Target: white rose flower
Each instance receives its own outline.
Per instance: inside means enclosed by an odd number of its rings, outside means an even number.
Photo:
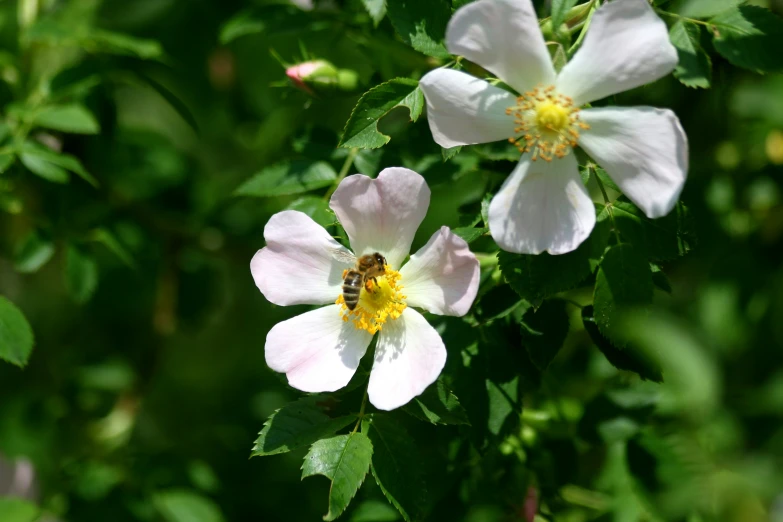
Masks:
[[[461,71],[440,68],[425,75],[420,83],[427,101],[429,123],[435,142],[446,148],[508,139],[519,147],[522,159],[492,201],[489,210],[489,231],[500,247],[510,252],[563,254],[574,250],[588,237],[595,224],[594,205],[580,179],[577,162],[572,149],[578,145],[606,170],[622,191],[650,218],[662,217],[674,207],[682,189],[688,168],[688,141],[674,112],[648,107],[612,107],[579,109],[585,104],[657,80],[673,70],[678,60],[676,49],[670,44],[666,27],[645,0],[613,0],[596,10],[580,49],[559,73],[555,71],[530,0],[478,0],[459,9],[449,23],[446,38],[449,51],[481,65],[518,92],[519,96]]]
[[[355,267],[345,259],[354,256],[307,215],[296,211],[283,211],[273,216],[263,230],[267,245],[255,254],[250,265],[255,284],[270,302],[282,306],[300,304],[327,305],[274,325],[267,336],[265,350],[266,362],[273,370],[285,373],[291,386],[306,392],[330,392],[344,387],[354,374],[375,333],[379,335],[368,388],[369,401],[378,409],[389,410],[402,406],[421,393],[437,379],[446,362],[446,349],[438,333],[413,306],[438,315],[462,316],[468,311],[476,296],[479,280],[479,263],[465,241],[444,226],[403,265],[416,232],[429,207],[430,191],[423,177],[407,168],[387,168],[376,179],[354,174],[341,182],[331,199],[330,205],[346,232],[356,257],[378,252],[386,258],[386,272],[367,288],[362,288],[358,305],[352,311],[347,308],[342,293],[344,272]]]

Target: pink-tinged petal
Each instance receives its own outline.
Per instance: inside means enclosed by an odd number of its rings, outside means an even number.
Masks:
[[[549,162],[540,160],[533,162],[526,154],[491,202],[489,209],[489,228],[494,239],[503,250],[526,254],[538,254],[545,251],[551,254],[561,254],[573,251],[588,237],[595,224],[595,207],[581,181],[576,160],[572,152],[563,158],[556,158]]]
[[[380,333],[376,348],[374,364],[371,373],[368,388],[369,401],[377,408],[383,410],[391,410],[402,406],[421,393],[436,380],[445,365],[446,357],[446,349],[438,333],[420,313],[411,308],[406,308],[400,318],[387,322]]]
[[[329,305],[303,314],[277,324],[268,332],[265,348],[265,356],[267,364],[272,370],[286,374],[290,386],[306,392],[329,392],[337,390],[345,386],[354,374],[372,338],[371,334],[364,330],[357,329],[352,322],[343,322],[339,305]]]
[[[298,304],[320,304],[333,303],[341,293],[343,270],[352,266],[335,258],[335,251],[349,252],[329,235],[326,230],[304,213],[296,211],[283,211],[272,216],[266,226],[264,232],[267,246],[257,252],[251,260],[250,269],[257,287],[270,302],[282,306]]]
[[[413,255],[400,271],[404,294],[407,298],[407,305],[423,308],[429,312],[440,315],[461,316],[467,313],[475,298],[478,288],[480,272],[478,259],[470,250],[467,243],[444,226],[432,236],[426,245]]]
[[[584,132],[580,139],[580,144],[598,164],[602,166],[623,192],[630,199],[652,219],[668,214],[676,203],[682,190],[688,172],[688,141],[677,117],[672,111],[647,107],[608,107],[582,110],[582,120],[590,125],[590,129]]]
[[[449,22],[446,35],[447,47],[452,54],[460,55],[482,66],[521,93],[529,90],[539,84],[551,85],[555,78],[555,71],[540,28],[537,16],[530,0],[478,0],[458,9]]]
[[[383,254],[392,268],[398,269],[409,252],[415,233],[425,216],[430,200],[430,190],[422,176],[412,170],[397,167],[384,169],[375,180],[363,175],[352,175],[342,181],[332,196],[330,204],[349,237],[352,248],[357,256],[379,252]]]
[[[425,75],[419,82],[427,103],[427,117],[434,141],[443,147],[448,148],[463,145],[483,143],[504,140],[517,135],[513,116],[506,114],[506,109],[516,104],[516,97],[507,91],[463,72],[449,69],[436,69]]]
[[[601,6],[594,15],[582,46],[560,72],[556,84],[559,92],[573,98],[577,106],[655,81],[673,71],[678,61],[677,51],[670,42],[666,25],[655,13],[647,0],[615,0]]]

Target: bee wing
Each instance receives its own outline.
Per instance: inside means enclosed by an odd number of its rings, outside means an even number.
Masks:
[[[332,252],[332,257],[336,260],[342,263],[348,264],[355,265],[357,259],[353,253],[346,249],[333,249]]]

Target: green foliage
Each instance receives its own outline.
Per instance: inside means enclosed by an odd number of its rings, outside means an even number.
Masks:
[[[709,23],[715,36],[713,42],[716,51],[735,65],[758,72],[774,72],[783,70],[783,55],[777,51],[780,42],[783,37],[783,19],[766,9],[757,6],[743,5],[723,12],[710,19]]]
[[[25,273],[34,273],[44,266],[52,258],[55,253],[55,245],[48,239],[44,237],[37,231],[33,229],[17,247],[14,258],[14,267],[18,272]]]
[[[553,28],[557,28],[561,26],[566,19],[566,16],[569,10],[576,5],[578,0],[553,0],[551,6],[551,21]]]
[[[22,368],[26,365],[32,351],[34,341],[32,329],[23,314],[14,304],[4,297],[0,295],[0,358]]]
[[[39,519],[41,513],[39,508],[28,501],[22,499],[7,497],[9,498],[0,498],[0,520],[7,522],[34,522]]]
[[[467,416],[456,395],[447,387],[442,378],[439,378],[435,383],[430,386],[418,397],[404,407],[405,411],[418,418],[436,424],[469,424]]]
[[[410,111],[410,119],[415,122],[421,114],[424,106],[424,98],[417,81],[404,78],[396,78],[373,88],[362,95],[346,124],[339,146],[347,148],[354,148],[371,149],[381,147],[389,142],[391,138],[378,131],[378,121],[396,107],[407,107]]]
[[[371,469],[376,482],[388,500],[400,513],[407,522],[418,519],[422,511],[426,485],[418,464],[418,453],[415,442],[406,432],[400,424],[387,415],[375,414],[362,420],[362,433],[366,434],[372,442],[373,452]]]
[[[37,111],[32,121],[34,125],[41,127],[69,133],[96,134],[100,131],[99,124],[93,115],[84,106],[77,104],[69,104],[67,105],[53,105],[44,107]]]
[[[701,48],[700,37],[700,26],[682,20],[678,20],[671,28],[669,34],[672,44],[677,48],[679,61],[674,73],[675,77],[688,87],[706,88],[710,87],[712,65],[709,55]]]
[[[446,26],[451,14],[450,6],[446,0],[397,0],[388,3],[387,8],[388,15],[397,33],[403,41],[421,53],[437,58],[449,58],[444,42]]]
[[[679,14],[684,17],[703,18],[713,16],[737,6],[745,2],[745,0],[675,0],[671,9],[671,11]]]
[[[302,479],[317,474],[325,476],[332,481],[329,496],[329,510],[323,519],[328,521],[336,519],[345,509],[361,485],[369,469],[374,448],[370,440],[364,433],[353,432],[347,435],[340,435],[327,439],[319,440],[313,444],[304,459],[304,463],[302,467]]]
[[[224,518],[218,506],[211,500],[194,492],[185,490],[170,490],[157,493],[153,497],[154,504],[166,522],[224,522]]]
[[[545,301],[538,309],[529,309],[522,318],[522,342],[531,360],[540,371],[545,371],[557,354],[565,341],[569,328],[569,321],[564,301],[553,299]]]
[[[631,307],[649,304],[652,300],[653,291],[651,270],[647,262],[632,244],[620,244],[612,247],[608,250],[601,263],[596,278],[594,299],[595,321],[600,331],[614,343],[621,346],[625,343],[618,329],[621,328],[621,314]]]
[[[336,179],[337,175],[333,168],[326,162],[293,161],[267,167],[246,181],[235,190],[234,195],[242,196],[266,197],[297,194],[329,186]]]
[[[638,251],[653,261],[664,261],[673,259],[686,254],[695,246],[695,239],[689,211],[684,204],[678,203],[672,211],[665,217],[652,220],[644,216],[643,212],[623,196],[611,204],[611,209],[604,210],[607,214],[611,211],[616,225],[623,238],[632,243]]]
[[[362,2],[373,21],[376,27],[386,15],[386,0],[362,0]]]
[[[302,447],[311,445],[320,439],[330,435],[343,428],[355,420],[354,416],[347,416],[332,418],[323,413],[317,404],[318,397],[307,397],[294,402],[276,411],[265,422],[252,451],[252,456],[265,456],[283,453]]]
[[[66,259],[64,275],[66,289],[76,303],[82,304],[90,300],[98,285],[98,267],[96,261],[87,253],[71,244],[66,251]]]

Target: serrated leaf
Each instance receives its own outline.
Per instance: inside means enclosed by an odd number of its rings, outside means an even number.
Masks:
[[[422,420],[437,424],[470,424],[466,413],[457,398],[440,377],[421,394],[403,408],[404,411]]]
[[[704,18],[716,15],[722,12],[732,8],[746,1],[747,0],[679,0],[674,3],[670,10],[684,17],[695,18]]]
[[[4,522],[34,522],[39,519],[41,512],[39,508],[35,505],[26,500],[19,498],[8,497],[6,498],[0,498],[0,519]]]
[[[656,219],[648,219],[643,212],[626,198],[622,196],[612,203],[612,211],[617,228],[624,239],[634,245],[640,253],[647,256],[650,260],[657,261],[671,260],[688,253],[696,242],[688,209],[682,202],[678,203],[669,215]]]
[[[647,261],[633,245],[628,243],[612,246],[606,253],[597,273],[594,298],[595,321],[602,334],[608,338],[616,345],[621,347],[625,344],[620,333],[620,313],[632,307],[647,304],[652,301],[653,290],[651,270]]]
[[[695,24],[686,22],[679,19],[670,29],[669,36],[671,42],[677,50],[679,59],[673,74],[680,82],[689,87],[700,88],[710,88],[712,62],[700,43],[700,27]]]
[[[722,12],[708,21],[714,34],[713,44],[717,52],[734,65],[758,72],[774,72],[783,70],[783,55],[780,51],[780,43],[783,39],[783,19],[764,8],[750,5],[744,5]]]
[[[37,112],[34,117],[32,123],[37,126],[69,133],[96,134],[100,132],[100,126],[92,113],[83,106],[79,104],[70,104],[66,105],[53,105],[44,107]]]
[[[558,27],[564,23],[567,13],[576,4],[578,0],[552,0],[551,9],[551,18],[553,30],[557,30]]]
[[[522,338],[522,343],[534,365],[541,371],[545,371],[562,347],[569,330],[569,321],[565,301],[555,299],[544,301],[538,309],[529,309],[522,318],[521,328]]]
[[[251,456],[265,456],[283,453],[302,447],[310,445],[322,438],[333,434],[355,420],[355,416],[347,416],[335,418],[331,418],[320,410],[316,403],[318,397],[307,397],[291,403],[277,410],[267,419],[254,445]]]
[[[659,382],[663,382],[662,370],[658,362],[654,360],[633,345],[628,345],[622,348],[616,346],[605,336],[600,331],[594,317],[594,309],[591,305],[582,308],[582,319],[585,329],[594,343],[613,366],[621,370],[635,372],[643,379]]]
[[[381,147],[390,141],[390,137],[379,132],[377,127],[378,121],[395,108],[403,106],[409,108],[411,120],[415,122],[421,114],[424,106],[424,98],[417,81],[406,78],[397,78],[374,87],[362,95],[347,121],[339,146],[347,148],[357,147],[363,149]]]
[[[152,498],[153,504],[166,522],[224,522],[224,518],[218,505],[210,499],[194,492],[183,490],[171,490],[169,491],[155,493]]]
[[[51,259],[55,252],[55,246],[50,240],[43,237],[39,232],[35,230],[28,234],[25,238],[16,248],[14,258],[14,267],[16,271],[23,273],[33,273],[37,271],[47,263]]]
[[[442,157],[444,161],[447,161],[454,157],[461,152],[463,146],[457,146],[449,148],[441,148]]]
[[[281,163],[265,168],[246,181],[234,191],[234,195],[241,196],[266,197],[297,194],[326,187],[332,184],[337,177],[337,173],[328,163],[321,161],[316,162],[306,161],[294,161]]]
[[[386,15],[386,0],[362,0],[363,5],[369,14],[376,28]]]
[[[498,256],[500,269],[506,281],[522,298],[534,303],[576,286],[590,275],[605,249],[610,233],[610,226],[607,219],[599,219],[589,237],[573,252],[554,256],[546,253],[535,255],[515,254],[503,251],[499,252]]]
[[[66,261],[64,275],[65,285],[71,297],[76,303],[83,304],[90,300],[98,284],[98,266],[94,259],[88,254],[73,245],[69,245],[66,254]]]
[[[26,365],[33,348],[34,340],[32,329],[21,311],[11,302],[4,297],[0,295],[0,358],[22,368]]]
[[[451,16],[451,9],[449,3],[445,0],[393,0],[387,4],[387,14],[397,33],[403,41],[418,51],[430,56],[438,58],[448,58],[450,55],[444,44],[445,33],[447,24]]]
[[[340,435],[327,439],[319,440],[313,444],[304,459],[302,470],[302,478],[320,474],[332,480],[329,496],[329,511],[323,518],[328,521],[336,519],[346,508],[363,482],[371,463],[374,448],[369,438],[363,433],[354,432],[346,435]]]
[[[288,207],[289,210],[296,210],[304,213],[311,217],[315,222],[325,227],[334,223],[336,218],[333,212],[331,212],[327,201],[320,197],[310,196],[304,196],[291,203]]]
[[[372,442],[374,450],[371,469],[376,482],[388,500],[400,513],[407,522],[417,519],[424,503],[426,492],[426,485],[422,475],[420,462],[417,457],[418,451],[415,443],[400,424],[387,415],[375,414],[362,419],[362,433],[366,434]]]

